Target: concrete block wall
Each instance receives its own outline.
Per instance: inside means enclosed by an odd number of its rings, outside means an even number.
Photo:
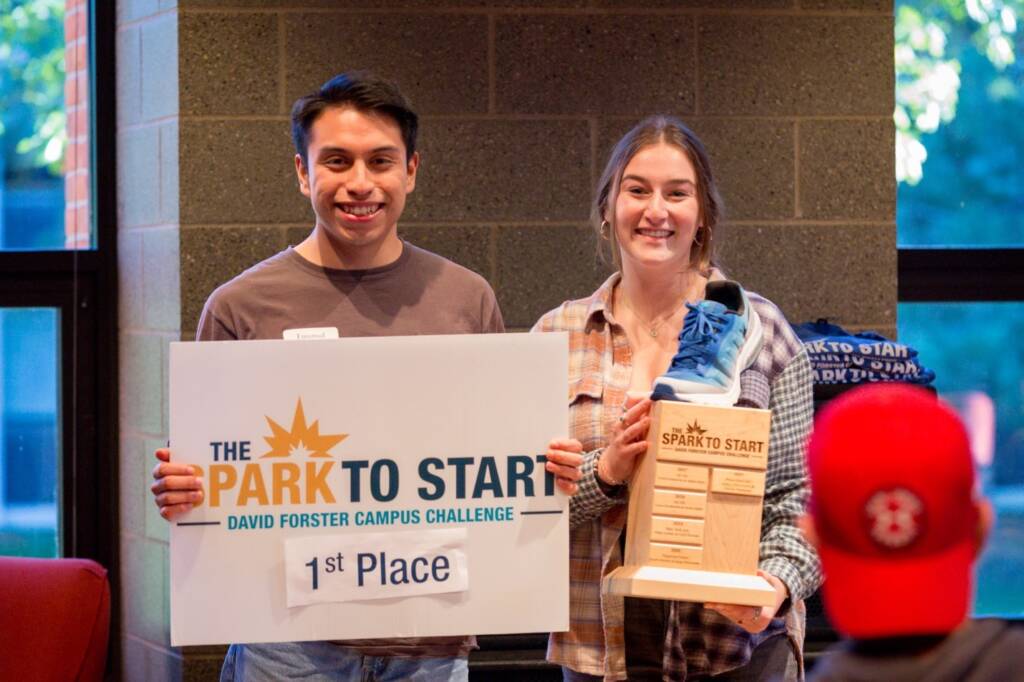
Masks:
[[[295,189],[287,124],[290,102],[343,68],[369,68],[397,80],[423,115],[421,178],[401,226],[402,234],[480,271],[495,287],[509,326],[520,330],[566,297],[586,294],[607,272],[593,257],[593,239],[582,230],[593,185],[613,141],[643,114],[665,111],[683,116],[708,143],[724,190],[729,224],[722,258],[730,273],[778,302],[795,321],[826,314],[854,327],[894,327],[895,282],[891,2],[777,0],[658,2],[485,2],[354,2],[183,0],[179,3],[181,139],[182,331],[190,334],[208,291],[243,266],[301,238],[313,220],[308,204]]]
[[[147,488],[153,463],[152,451],[167,440],[167,345],[180,337],[178,182],[178,48],[177,15],[172,3],[153,1],[118,2],[116,40],[117,104],[117,172],[119,261],[120,427],[120,525],[121,587],[120,600],[122,632],[111,636],[120,636],[124,679],[180,679],[183,668],[181,655],[169,649],[168,560],[168,526],[157,514]]]
[[[403,236],[482,273],[494,285],[509,328],[526,330],[540,314],[567,298],[586,295],[606,277],[586,221],[593,186],[615,139],[646,113],[674,112],[692,125],[709,149],[727,205],[722,260],[730,275],[777,302],[794,322],[827,315],[854,329],[895,330],[896,290],[892,0],[333,0],[120,0],[118,37],[122,280],[123,523],[126,607],[145,611],[125,616],[127,677],[204,679],[215,674],[220,649],[173,652],[166,640],[166,528],[141,512],[151,504],[145,491],[153,445],[166,438],[166,340],[192,337],[204,299],[216,285],[307,234],[314,217],[294,178],[287,116],[292,101],[342,69],[369,68],[398,82],[422,115],[420,178],[399,229]]]

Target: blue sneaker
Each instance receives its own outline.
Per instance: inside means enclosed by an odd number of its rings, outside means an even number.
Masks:
[[[654,382],[652,398],[684,401],[714,405],[732,406],[740,397],[740,373],[752,364],[762,345],[762,331],[759,317],[752,309],[744,291],[737,283],[729,281],[708,282],[704,300],[696,304],[687,304],[688,310],[679,339],[679,349],[667,371]]]

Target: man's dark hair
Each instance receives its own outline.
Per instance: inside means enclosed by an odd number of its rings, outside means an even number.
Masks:
[[[362,112],[370,112],[389,117],[397,123],[400,129],[405,147],[407,162],[415,152],[418,124],[418,116],[412,109],[409,102],[394,83],[367,72],[354,71],[337,75],[326,82],[316,91],[300,98],[294,103],[291,113],[292,136],[296,151],[300,155],[304,166],[308,166],[308,149],[310,129],[315,121],[327,107],[351,106]]]

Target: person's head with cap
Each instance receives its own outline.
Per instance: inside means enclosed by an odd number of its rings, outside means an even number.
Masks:
[[[968,617],[971,599],[973,566],[991,523],[991,508],[977,493],[968,436],[956,413],[933,395],[921,389],[901,384],[876,384],[852,390],[831,402],[818,417],[807,451],[812,496],[802,525],[811,542],[817,546],[825,578],[823,593],[826,612],[838,632],[855,639],[950,633]]]

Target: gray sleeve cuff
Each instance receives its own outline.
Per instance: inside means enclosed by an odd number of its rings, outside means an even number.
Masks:
[[[626,486],[606,486],[599,481],[596,474],[596,462],[602,450],[594,450],[584,454],[584,461],[580,468],[581,476],[577,493],[570,498],[570,527],[574,527],[580,524],[598,517],[614,506],[625,503],[627,499]]]

